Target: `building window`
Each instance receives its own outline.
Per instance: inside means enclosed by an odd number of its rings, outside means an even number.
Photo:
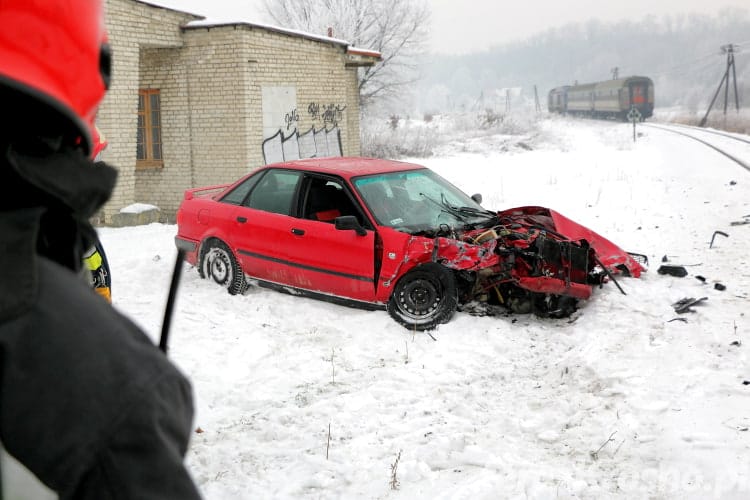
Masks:
[[[136,168],[158,168],[163,167],[161,128],[160,90],[156,89],[139,89],[137,141],[137,157]]]

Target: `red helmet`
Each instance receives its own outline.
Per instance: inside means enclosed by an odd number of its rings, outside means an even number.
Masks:
[[[73,131],[82,138],[81,143],[88,154],[92,152],[92,126],[97,108],[109,84],[111,59],[105,31],[103,4],[101,0],[0,0],[0,84],[22,92],[53,108],[73,126]]]
[[[91,130],[92,130],[92,136],[93,148],[90,155],[92,158],[96,160],[99,154],[108,146],[108,142],[98,127],[94,125]]]

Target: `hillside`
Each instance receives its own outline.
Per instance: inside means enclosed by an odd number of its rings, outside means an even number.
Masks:
[[[417,92],[416,105],[421,112],[464,111],[498,104],[491,99],[498,89],[517,88],[527,100],[533,100],[535,84],[543,107],[549,89],[559,85],[611,79],[613,68],[617,68],[620,76],[638,74],[654,78],[657,94],[657,107],[679,106],[688,110],[704,109],[715,92],[726,68],[726,56],[721,53],[721,45],[736,44],[738,49],[735,57],[738,88],[741,102],[750,103],[750,10],[726,9],[715,16],[679,15],[658,18],[652,17],[614,23],[589,21],[547,30],[529,39],[511,45],[492,47],[476,53],[457,56],[430,56],[425,64],[423,79]],[[506,92],[501,90],[501,104]]]

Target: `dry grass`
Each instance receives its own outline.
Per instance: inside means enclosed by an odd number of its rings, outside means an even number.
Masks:
[[[729,132],[745,134],[750,136],[750,109],[746,108],[742,108],[739,112],[735,110],[728,111],[725,116],[722,110],[712,110],[706,123],[706,127],[722,130]],[[695,126],[699,125],[705,113],[697,114],[686,113],[682,114],[677,114],[667,119],[669,121],[680,124]]]

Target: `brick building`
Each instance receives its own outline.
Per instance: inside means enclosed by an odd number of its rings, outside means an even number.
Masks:
[[[119,181],[113,197],[104,208],[98,223],[118,225],[128,223],[128,217],[119,211],[138,202],[159,207],[162,219],[172,220],[185,188],[229,182],[265,163],[302,156],[360,155],[358,66],[372,65],[380,58],[378,53],[353,48],[346,41],[246,22],[210,23],[201,16],[171,9],[144,0],[107,0],[107,27],[113,54],[113,78],[111,87],[100,108],[97,123],[109,143],[102,158],[119,169]]]

